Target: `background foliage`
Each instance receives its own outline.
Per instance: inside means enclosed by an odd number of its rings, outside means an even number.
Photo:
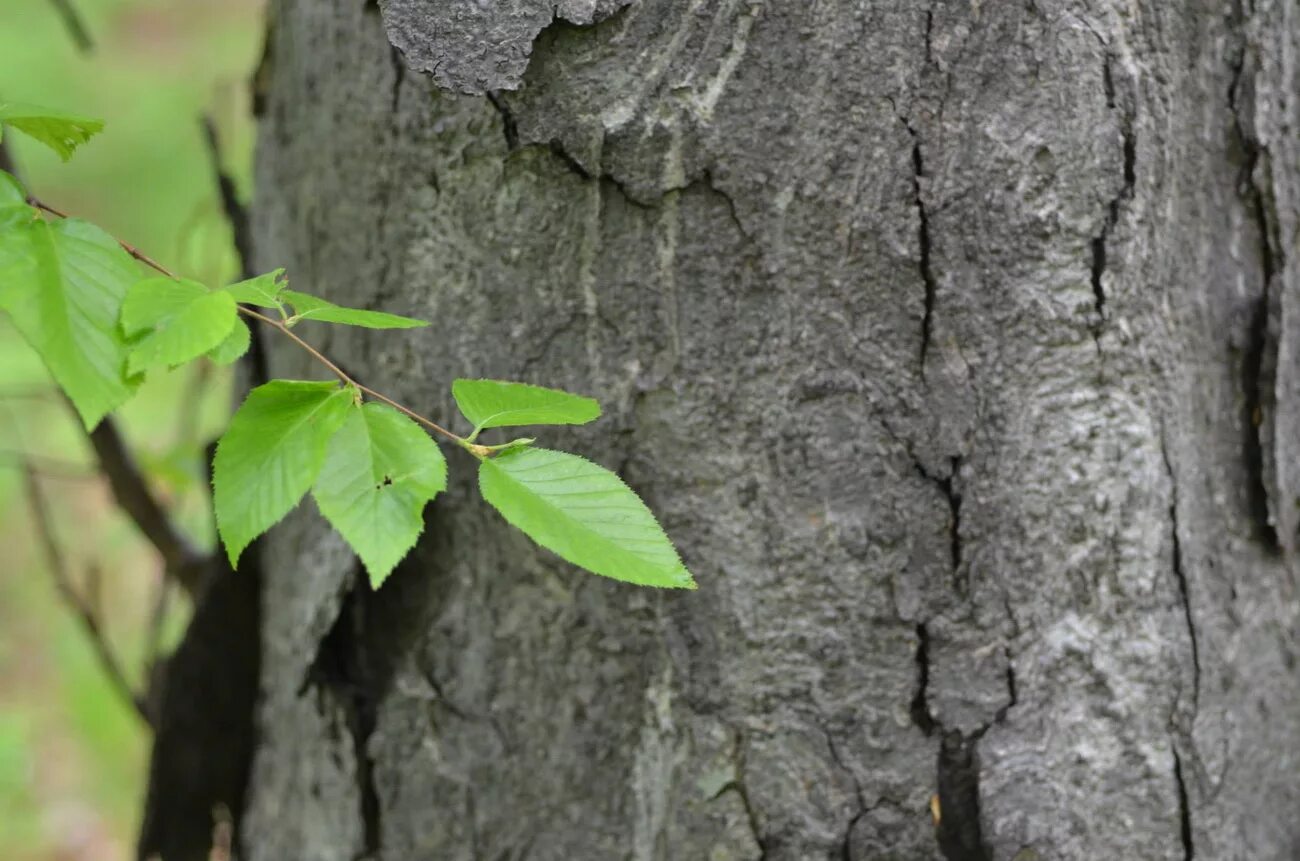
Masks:
[[[247,195],[252,132],[246,81],[260,51],[261,0],[73,0],[95,42],[93,54],[81,55],[49,0],[7,0],[0,4],[0,96],[103,117],[108,128],[68,164],[15,135],[9,145],[26,182],[46,200],[90,219],[187,273],[214,284],[235,274],[235,263],[198,118],[210,114],[220,128],[224,163]],[[0,568],[0,845],[8,859],[127,859],[134,836],[146,756],[144,728],[104,679],[81,630],[58,599],[39,549],[12,454],[20,450],[71,465],[91,462],[72,413],[54,396],[40,362],[0,317],[0,539],[6,549]],[[160,579],[154,555],[110,504],[105,487],[98,480],[46,478],[43,486],[56,507],[55,526],[78,576],[93,564],[101,573],[104,611],[111,639],[133,670],[141,666]],[[206,545],[212,542],[209,514],[194,484],[201,479],[197,446],[220,427],[229,410],[228,381],[218,373],[192,368],[152,379],[122,413],[121,422],[163,496],[176,503],[186,524]],[[203,393],[178,417],[173,404],[189,390]],[[171,618],[166,628],[174,633],[182,620]]]

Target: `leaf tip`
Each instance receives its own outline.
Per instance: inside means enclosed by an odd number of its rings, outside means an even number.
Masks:
[[[232,570],[237,570],[238,562],[247,543],[237,545],[223,537],[222,541],[225,548],[228,561]]]
[[[389,566],[385,568],[374,567],[366,565],[367,576],[372,589],[377,592],[391,575],[395,566]]]

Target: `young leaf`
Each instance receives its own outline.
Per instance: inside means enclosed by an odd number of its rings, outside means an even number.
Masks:
[[[139,381],[124,377],[128,345],[117,323],[124,295],[138,277],[136,265],[108,234],[79,219],[35,220],[10,223],[0,234],[0,310],[8,311],[18,331],[40,355],[52,375],[72,401],[87,429],[93,428],[104,415],[131,397]]]
[[[427,326],[427,322],[388,313],[342,307],[316,297],[290,290],[283,290],[279,297],[294,307],[294,320],[314,320],[377,329],[390,329],[411,328]]]
[[[281,280],[285,270],[281,268],[265,274],[221,288],[222,292],[229,293],[236,302],[274,309],[282,310],[283,306],[279,297],[284,290],[285,282]]]
[[[376,403],[365,403],[361,409],[353,411],[331,441],[325,464],[312,491],[321,513],[353,548],[367,569],[373,587],[377,589],[414,544],[423,528],[423,506],[446,487],[446,464],[438,445],[410,419],[388,406]]]
[[[333,382],[313,382],[274,380],[251,391],[218,444],[213,466],[214,506],[218,529],[233,568],[247,545],[286,515],[308,491],[320,473],[329,441],[353,407],[354,391]]]
[[[236,322],[236,304],[228,292],[210,292],[202,285],[195,282],[166,278],[150,278],[139,282],[128,291],[122,310],[122,327],[129,336],[151,329],[133,348],[128,359],[128,372],[134,374],[159,365],[174,366],[198,357],[217,347],[231,334]]]
[[[520,448],[481,461],[479,479],[481,494],[511,523],[541,545],[574,564],[601,575],[640,585],[695,589],[694,581],[658,522],[642,501],[617,475],[576,455],[536,448]]]
[[[475,425],[474,435],[487,428],[529,425],[578,425],[587,423],[599,417],[602,410],[595,399],[523,383],[488,380],[457,379],[453,382],[452,393],[462,414]]]
[[[251,345],[251,333],[248,326],[241,319],[235,318],[235,324],[230,333],[221,343],[207,352],[207,357],[217,365],[228,365],[233,363],[247,352]]]
[[[0,126],[9,125],[35,139],[56,152],[64,162],[68,161],[76,148],[86,142],[103,128],[103,122],[96,119],[67,114],[47,108],[32,105],[15,103],[0,103]]]

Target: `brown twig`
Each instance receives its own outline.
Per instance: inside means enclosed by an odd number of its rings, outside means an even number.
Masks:
[[[394,400],[357,382],[334,363],[295,333],[285,324],[241,304],[238,308],[240,313],[274,328],[293,341],[346,385],[353,386],[362,392],[393,407],[435,432],[458,444],[467,444],[464,439]],[[178,278],[175,274],[130,244],[118,239],[118,244],[133,258],[167,277]],[[68,218],[67,214],[42,202],[30,195],[27,202],[32,206],[61,218]]]
[[[107,640],[94,607],[78,593],[69,576],[66,562],[54,533],[50,513],[35,470],[28,466],[24,471],[29,502],[51,574],[58,592],[77,616],[88,636],[104,671],[110,682],[122,697],[136,712],[146,724],[150,723],[144,700],[134,691],[118,659]],[[91,568],[92,580],[98,580],[98,571]]]

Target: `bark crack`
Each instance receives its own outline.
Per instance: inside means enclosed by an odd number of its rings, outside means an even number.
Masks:
[[[986,726],[967,737],[957,731],[947,732],[942,739],[938,759],[938,791],[941,815],[937,829],[937,838],[942,856],[950,861],[989,861],[991,855],[984,843],[980,818],[979,769],[976,745],[986,730]]]
[[[390,61],[394,72],[394,76],[390,98],[390,112],[394,114],[398,112],[400,100],[400,91],[406,75],[406,67],[400,52],[397,48],[390,45]]]
[[[366,646],[367,601],[361,586],[349,592],[331,629],[322,640],[303,686],[311,686],[324,693],[341,709],[345,725],[350,737],[355,765],[355,777],[358,796],[358,814],[363,830],[363,848],[353,861],[378,858],[381,850],[382,828],[382,812],[374,776],[374,768],[368,745],[377,723],[378,693]]]
[[[1108,51],[1103,54],[1102,80],[1106,106],[1111,110],[1120,110],[1120,124],[1122,163],[1122,184],[1118,193],[1108,201],[1101,230],[1091,241],[1090,281],[1094,298],[1095,320],[1089,328],[1100,351],[1099,339],[1107,318],[1107,297],[1103,281],[1107,267],[1107,244],[1119,220],[1122,204],[1131,199],[1134,193],[1136,178],[1136,136],[1134,131],[1132,109],[1120,109],[1117,100],[1112,68],[1113,56]]]
[[[1015,673],[1008,653],[1006,676],[1008,700],[989,721],[968,734],[949,729],[931,713],[928,700],[930,676],[930,635],[926,623],[917,625],[918,644],[916,654],[918,681],[910,711],[912,722],[927,736],[942,733],[935,772],[941,814],[935,835],[943,857],[952,861],[987,861],[992,857],[983,839],[980,815],[978,743],[992,726],[1003,723],[1010,708],[1019,703]],[[845,854],[847,858],[848,834],[845,835]],[[832,755],[840,762],[832,744]],[[857,819],[850,823],[849,834]],[[861,810],[857,818],[867,811]]]
[[[1169,512],[1171,527],[1172,557],[1172,566],[1178,588],[1185,621],[1189,637],[1193,671],[1192,713],[1194,716],[1199,706],[1199,696],[1201,680],[1201,669],[1197,631],[1192,608],[1187,574],[1185,570],[1179,531],[1178,504],[1178,485],[1163,432],[1161,438],[1161,453],[1165,468],[1170,481],[1171,493]]]
[[[929,649],[929,635],[927,625],[922,623],[916,626],[918,641],[915,657],[917,669],[917,679],[916,690],[910,706],[911,721],[928,736],[932,735],[937,723],[929,710],[928,691],[930,672]]]
[[[742,732],[734,730],[732,759],[734,764],[734,774],[731,780],[724,784],[712,798],[716,799],[728,791],[734,791],[741,802],[751,834],[760,851],[759,861],[766,861],[769,853],[767,842],[762,830],[757,812],[747,791],[745,779],[745,741]]]
[[[1174,777],[1178,796],[1180,837],[1183,850],[1184,861],[1194,861],[1195,851],[1189,797],[1183,772],[1181,758],[1175,746],[1173,751],[1174,769]]]
[[[911,158],[913,203],[918,215],[919,272],[924,286],[924,306],[921,330],[920,361],[922,379],[925,374],[926,361],[932,334],[932,323],[936,297],[936,283],[932,268],[931,257],[932,246],[928,212],[923,197],[922,182],[925,172],[920,136],[910,123],[904,120],[904,125],[912,140]]]
[[[505,104],[499,91],[489,91],[486,95],[487,100],[500,116],[502,121],[502,130],[507,152],[514,152],[519,146],[519,140],[517,124],[513,114]]]
[[[963,497],[955,484],[963,460],[959,454],[949,457],[949,473],[942,477],[933,475],[913,456],[913,465],[919,475],[934,485],[943,493],[949,508],[949,552],[954,581],[960,591],[964,591],[959,572],[962,560],[963,549],[960,531],[962,501]]]
[[[842,841],[840,854],[843,861],[851,861],[851,840],[854,827],[872,807],[865,804],[862,786],[856,775],[842,757],[830,731],[823,723],[819,725],[826,739],[827,745],[832,759],[839,768],[849,776],[854,788],[854,796],[857,803],[857,808],[847,823]]]

